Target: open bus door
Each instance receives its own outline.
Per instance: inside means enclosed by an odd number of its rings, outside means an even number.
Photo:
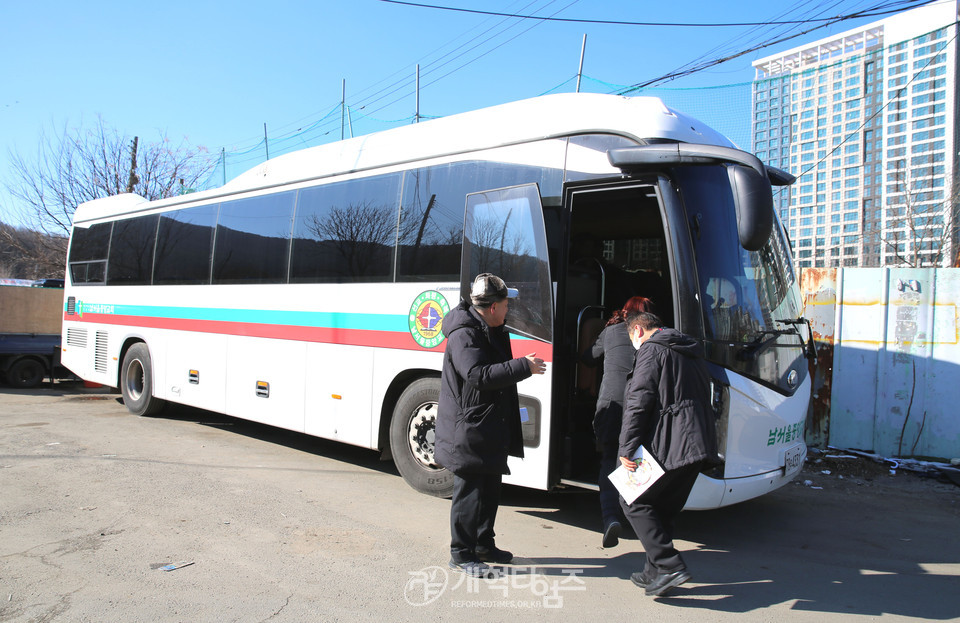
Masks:
[[[633,296],[642,296],[652,301],[658,314],[669,326],[674,322],[676,305],[674,253],[670,252],[676,242],[670,234],[680,228],[668,221],[669,209],[664,207],[663,179],[655,174],[624,180],[620,178],[569,183],[564,186],[563,207],[567,217],[568,252],[558,275],[554,392],[554,456],[558,457],[551,474],[552,482],[597,490],[602,471],[612,471],[613,466],[602,466],[594,424],[603,372],[603,361],[589,367],[580,356],[590,348],[611,317]]]
[[[534,183],[520,186],[478,192],[467,195],[462,249],[460,287],[460,300],[468,300],[472,283],[477,274],[489,272],[501,277],[509,287],[519,289],[519,297],[511,300],[505,326],[510,330],[513,356],[520,357],[534,353],[553,367],[553,291],[542,205],[538,186]],[[511,458],[509,483],[543,489],[549,488],[548,472],[550,459],[550,374],[526,379],[518,385],[525,458],[521,462]]]

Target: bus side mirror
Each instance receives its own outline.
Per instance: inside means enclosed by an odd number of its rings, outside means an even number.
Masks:
[[[769,239],[772,231],[774,216],[773,199],[769,180],[757,172],[754,168],[739,164],[730,164],[727,168],[734,200],[740,244],[746,251],[759,251]]]

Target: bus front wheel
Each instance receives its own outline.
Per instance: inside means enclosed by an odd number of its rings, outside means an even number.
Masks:
[[[398,400],[393,412],[390,431],[391,452],[396,466],[407,483],[417,491],[438,497],[449,498],[453,490],[453,474],[435,462],[434,453],[435,431],[440,389],[440,378],[420,378],[405,389]]]
[[[153,382],[152,365],[149,350],[146,344],[141,342],[131,346],[125,354],[122,365],[120,382],[124,405],[133,415],[146,416],[157,414],[163,407],[166,402],[153,396]]]

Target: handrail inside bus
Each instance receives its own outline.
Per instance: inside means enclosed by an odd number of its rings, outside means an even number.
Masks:
[[[595,263],[600,273],[600,298],[601,306],[606,306],[606,271],[602,262],[597,258],[590,257],[592,258],[582,258],[576,262],[578,263],[587,262]]]

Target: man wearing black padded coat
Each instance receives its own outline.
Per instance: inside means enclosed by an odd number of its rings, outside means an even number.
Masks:
[[[633,371],[627,381],[620,441],[620,462],[631,472],[638,467],[632,459],[643,444],[666,472],[630,505],[621,498],[621,505],[643,546],[646,554],[646,568],[631,575],[631,581],[652,596],[661,595],[690,579],[685,563],[673,544],[673,522],[684,506],[699,473],[717,461],[716,417],[712,409],[709,375],[704,360],[704,349],[699,341],[674,329],[663,327],[656,315],[643,312],[627,317],[628,334],[637,352]]]
[[[534,374],[544,374],[546,366],[535,354],[513,359],[508,332],[504,328],[509,299],[519,295],[495,275],[484,273],[475,278],[469,302],[463,301],[444,317],[442,327],[447,339],[443,363],[435,443],[435,459],[455,475],[451,511],[451,554],[450,567],[474,577],[489,577],[492,573],[486,562],[509,563],[513,553],[496,547],[494,526],[500,498],[502,476],[509,473],[507,455],[523,457],[519,401],[516,384]]]

